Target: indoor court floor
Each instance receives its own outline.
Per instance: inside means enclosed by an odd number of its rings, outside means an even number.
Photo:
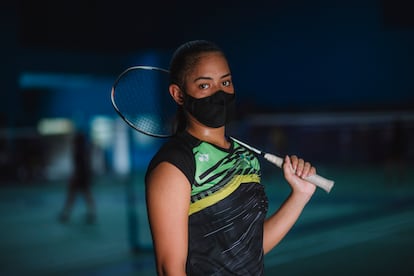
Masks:
[[[145,210],[144,188],[141,173],[127,180],[107,176],[96,178],[93,189],[97,207],[97,221],[92,224],[85,223],[85,204],[79,197],[70,221],[64,224],[60,223],[57,218],[65,197],[65,183],[61,181],[25,184],[17,183],[4,183],[0,188],[0,253],[0,275],[155,275],[153,255]],[[382,166],[327,166],[319,169],[318,173],[336,181],[335,186],[329,195],[319,189],[293,229],[279,245],[265,257],[265,275],[414,275],[414,171],[412,166],[406,168],[404,179],[393,181],[385,174]],[[265,172],[270,176],[262,178],[270,201],[270,210],[275,210],[289,191],[276,168],[274,173]]]

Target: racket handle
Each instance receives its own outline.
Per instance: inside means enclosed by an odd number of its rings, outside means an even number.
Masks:
[[[304,178],[306,180],[315,185],[321,188],[327,192],[328,194],[332,188],[334,184],[334,181],[325,178],[316,174]],[[267,153],[265,153],[263,157],[268,161],[273,164],[280,168],[282,168],[283,162],[284,162],[283,158]]]

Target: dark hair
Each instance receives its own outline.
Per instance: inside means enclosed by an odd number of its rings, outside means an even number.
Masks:
[[[169,70],[170,74],[170,83],[178,85],[184,92],[185,82],[185,78],[186,76],[198,62],[201,54],[209,52],[218,52],[224,55],[223,51],[214,43],[206,40],[193,40],[195,41],[190,41],[183,44],[177,48],[172,57]],[[185,130],[186,126],[187,119],[184,111],[182,106],[178,106],[176,116],[176,124],[175,128],[176,132],[180,132]]]

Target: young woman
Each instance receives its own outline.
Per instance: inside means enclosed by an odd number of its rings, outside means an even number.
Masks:
[[[225,125],[231,119],[234,108],[235,93],[229,66],[223,52],[213,43],[206,41],[190,41],[179,47],[174,54],[170,66],[170,80],[169,92],[179,107],[177,133],[162,146],[149,165],[146,177],[146,194],[148,214],[155,252],[157,271],[159,275],[262,275],[264,269],[263,256],[280,242],[297,220],[303,209],[315,191],[315,186],[302,179],[317,172],[309,163],[295,156],[286,156],[283,167],[284,177],[291,187],[291,193],[279,209],[267,217],[268,202],[263,186],[260,182],[260,165],[258,159],[252,152],[226,137]]]

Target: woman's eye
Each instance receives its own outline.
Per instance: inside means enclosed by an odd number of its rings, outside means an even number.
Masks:
[[[201,84],[198,86],[202,89],[208,89],[210,87],[209,84]]]

